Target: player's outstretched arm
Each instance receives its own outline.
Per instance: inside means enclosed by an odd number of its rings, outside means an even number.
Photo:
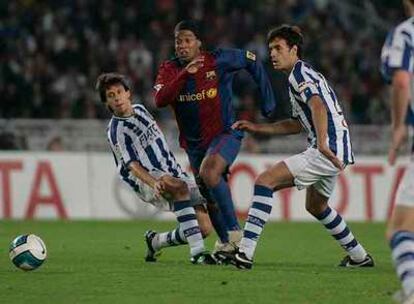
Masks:
[[[276,107],[276,99],[268,76],[262,64],[255,54],[249,51],[238,49],[220,49],[216,50],[218,66],[229,72],[235,72],[244,69],[251,75],[258,86],[262,97],[261,100],[261,112],[263,116],[268,117],[273,113]]]
[[[318,150],[334,164],[334,166],[341,170],[345,169],[344,168],[344,164],[339,160],[329,147],[327,143],[328,127],[328,117],[326,108],[322,100],[318,95],[314,95],[309,99],[308,103],[311,109],[312,115],[312,119],[315,128],[317,140],[317,146]]]
[[[266,135],[283,135],[296,134],[301,132],[302,126],[298,120],[292,119],[288,119],[279,122],[266,124],[256,124],[249,121],[243,120],[235,122],[232,126],[233,129],[235,129],[249,132],[250,133]]]
[[[253,78],[258,86],[262,97],[260,105],[261,107],[261,112],[264,117],[270,117],[275,110],[277,105],[277,100],[275,95],[274,95],[270,80],[260,60],[256,61],[246,59],[246,69],[250,74]]]
[[[143,168],[138,162],[134,161],[133,161],[129,164],[129,168],[134,176],[136,177],[152,188],[153,188],[157,197],[161,196],[165,191],[165,186],[163,181],[155,179],[153,176],[148,173],[148,171]]]
[[[388,155],[388,161],[390,165],[394,165],[398,156],[398,152],[404,141],[407,135],[407,127],[405,123],[405,118],[407,114],[409,99],[410,101],[410,83],[411,79],[410,75],[407,71],[403,70],[398,70],[394,72],[392,79],[392,99],[391,110],[392,132],[392,137]]]

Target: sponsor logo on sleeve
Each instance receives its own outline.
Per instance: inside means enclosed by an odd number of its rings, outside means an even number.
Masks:
[[[298,85],[298,89],[300,93],[304,92],[306,89],[310,90],[314,87],[314,83],[309,81],[304,81],[306,82],[303,82]]]
[[[212,71],[207,71],[206,74],[206,79],[208,80],[212,80],[216,79],[216,73],[213,69]]]
[[[157,92],[165,85],[162,84],[158,84],[154,86],[154,88]]]
[[[256,55],[253,53],[249,51],[246,51],[246,58],[247,58],[253,61],[256,61]]]

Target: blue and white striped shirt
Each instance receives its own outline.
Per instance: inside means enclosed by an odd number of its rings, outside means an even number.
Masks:
[[[381,72],[383,77],[387,83],[391,83],[394,70],[404,70],[414,74],[414,17],[411,17],[394,28],[389,32],[387,36],[381,52]],[[410,111],[408,114],[407,121],[414,126],[414,94],[411,94]],[[412,80],[411,85],[411,92],[414,93],[414,83]]]
[[[308,141],[311,147],[317,148],[316,130],[313,123],[311,110],[308,103],[312,96],[316,95],[320,97],[326,106],[328,118],[328,132],[327,143],[332,152],[345,164],[350,164],[354,163],[354,158],[350,138],[349,130],[340,105],[334,92],[327,82],[324,76],[316,71],[304,61],[298,60],[291,72],[288,79],[289,83],[289,93],[292,106],[292,114],[293,118],[297,118],[301,123],[308,134]]]
[[[140,104],[133,105],[134,114],[127,118],[113,116],[107,128],[107,135],[110,146],[114,156],[116,165],[121,178],[131,186],[136,191],[140,191],[135,177],[130,172],[128,166],[132,161],[136,161],[146,170],[155,177],[166,174],[179,178],[188,176],[181,168],[168,146],[163,134],[154,119],[144,106]]]

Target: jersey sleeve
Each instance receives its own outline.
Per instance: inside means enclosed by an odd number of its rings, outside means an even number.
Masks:
[[[318,84],[307,74],[303,71],[302,67],[302,63],[298,63],[294,68],[289,78],[289,82],[293,90],[299,94],[301,101],[307,103],[312,97],[316,95],[320,95],[318,88]]]
[[[184,86],[188,77],[188,73],[186,69],[182,69],[178,74],[174,73],[172,66],[172,64],[168,62],[164,62],[160,67],[158,72],[154,86],[154,96],[155,102],[157,107],[164,107],[170,104],[174,103],[177,96]]]
[[[394,34],[389,51],[389,57],[388,64],[390,68],[395,69],[401,69],[409,71],[410,63],[412,59],[411,53],[412,51],[411,41],[411,37],[409,33],[403,30],[399,30]]]
[[[403,28],[397,27],[388,34],[381,53],[381,71],[385,79],[389,81],[391,80],[393,72],[396,70],[402,70],[409,71],[413,63],[413,55],[412,57],[413,45],[412,40],[413,38],[409,32]]]
[[[251,75],[258,86],[262,97],[261,104],[261,111],[263,116],[268,117],[273,113],[276,107],[276,101],[269,78],[260,60],[257,60],[256,55],[252,52],[240,49],[219,49],[215,52],[217,61],[218,68],[230,73],[244,69]]]

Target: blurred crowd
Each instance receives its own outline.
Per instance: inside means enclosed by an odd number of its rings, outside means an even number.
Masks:
[[[152,1],[78,0],[18,0],[0,2],[0,56],[1,60],[0,73],[0,118],[108,118],[108,113],[100,104],[94,88],[95,79],[101,72],[114,71],[127,74],[133,83],[135,96],[151,110],[161,122],[172,117],[169,111],[158,111],[153,107],[152,86],[160,63],[174,55],[173,26],[180,20],[190,18],[202,21],[204,46],[208,49],[216,47],[239,47],[254,51],[267,67],[280,103],[276,118],[289,116],[289,102],[284,84],[285,76],[274,72],[269,68],[266,41],[266,34],[269,28],[284,23],[293,23],[302,27],[306,42],[305,57],[329,79],[347,112],[351,122],[361,124],[383,124],[389,120],[386,91],[378,70],[380,49],[388,26],[403,19],[402,10],[398,2],[393,8],[387,1],[376,1],[372,8],[369,1],[346,1],[347,5],[341,8],[336,7],[340,1],[318,0],[264,0],[260,1],[238,0],[156,0]],[[234,90],[236,94],[235,104],[239,118],[259,120],[257,93],[251,79],[244,73],[237,75]],[[379,15],[365,15],[372,11]]]

